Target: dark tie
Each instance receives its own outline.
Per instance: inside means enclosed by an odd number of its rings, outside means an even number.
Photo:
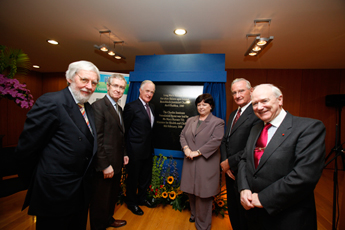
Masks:
[[[118,103],[115,103],[115,108],[118,115],[119,116],[120,124],[123,125],[122,122],[121,112],[120,114]]]
[[[92,130],[88,119],[86,115],[86,110],[85,112],[84,104],[82,104],[78,103],[78,104],[80,111],[82,114],[89,129],[92,134]]]
[[[238,120],[241,115],[241,108],[239,108],[233,122],[231,129],[232,131],[232,129]]]
[[[151,125],[151,115],[150,108],[148,104],[145,104],[146,110],[148,114],[150,122]]]
[[[269,123],[267,123],[264,127],[257,141],[255,150],[254,151],[254,160],[255,168],[257,168],[257,167],[266,147],[268,139],[268,129],[273,125]]]

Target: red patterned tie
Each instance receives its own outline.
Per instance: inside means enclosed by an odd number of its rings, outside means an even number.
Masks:
[[[239,108],[236,115],[232,125],[231,129],[232,131],[232,129],[238,120],[241,115],[241,108]]]
[[[268,129],[273,125],[269,123],[267,123],[264,127],[257,141],[255,150],[254,151],[254,160],[255,168],[257,168],[257,167],[266,147],[268,139]]]

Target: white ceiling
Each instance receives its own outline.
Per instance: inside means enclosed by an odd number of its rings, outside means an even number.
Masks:
[[[66,70],[69,63],[79,60],[90,60],[103,71],[133,70],[136,55],[205,53],[226,53],[226,68],[237,69],[330,69],[345,68],[345,0],[339,0],[151,0],[60,0],[56,1],[46,0],[0,0],[0,44],[15,48],[20,48],[29,55],[32,63],[41,66],[39,72],[62,72]],[[274,41],[257,57],[245,57],[244,53],[255,38],[245,36],[251,33],[259,33],[266,37],[274,35]],[[116,51],[125,56],[126,60],[109,59],[95,50],[93,45],[124,40],[124,45],[116,45]],[[178,27],[184,28],[188,31],[186,36],[176,36],[172,31]],[[261,23],[254,26],[254,19],[272,19],[271,24]],[[47,44],[46,39],[55,39],[61,43],[57,46]],[[111,30],[110,39],[107,34],[100,36],[99,30]]]

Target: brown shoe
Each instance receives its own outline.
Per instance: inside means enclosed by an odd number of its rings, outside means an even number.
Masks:
[[[112,224],[111,223],[109,227],[119,228],[120,227],[125,226],[127,222],[124,220],[115,220]]]

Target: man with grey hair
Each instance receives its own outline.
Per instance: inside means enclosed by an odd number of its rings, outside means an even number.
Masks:
[[[236,78],[231,85],[231,90],[234,101],[238,107],[237,109],[230,114],[228,121],[227,128],[220,147],[222,160],[221,167],[225,174],[227,190],[227,198],[229,218],[230,219],[233,230],[243,230],[247,229],[247,224],[245,218],[245,211],[240,202],[240,196],[238,192],[236,179],[237,175],[239,161],[245,147],[251,128],[261,120],[254,114],[251,102],[251,94],[253,90],[249,81],[243,78]]]
[[[130,159],[130,161],[127,167],[128,177],[126,181],[126,202],[128,209],[137,215],[143,215],[143,212],[139,205],[144,205],[148,207],[155,207],[151,202],[147,200],[147,190],[151,182],[153,157],[153,127],[155,118],[153,105],[149,103],[154,95],[155,89],[155,85],[152,81],[146,80],[142,82],[139,90],[140,94],[138,99],[125,105],[124,113],[124,120],[126,132],[126,145],[127,153]]]
[[[91,192],[91,163],[97,150],[96,129],[92,107],[87,101],[95,90],[100,78],[98,67],[87,61],[78,61],[70,64],[66,74],[66,78],[69,86],[60,91],[45,94],[38,98],[34,106],[27,114],[27,118],[15,152],[24,175],[29,175],[30,182],[23,208],[29,207],[28,214],[37,216],[36,230],[56,229],[85,230],[86,226],[88,209]],[[25,168],[30,165],[30,169]]]
[[[253,127],[239,165],[238,176],[238,190],[241,196],[241,202],[246,211],[248,219],[249,229],[261,230],[266,229],[293,230],[316,230],[317,226],[315,202],[314,197],[314,189],[321,175],[324,164],[325,148],[325,127],[321,121],[312,119],[293,116],[282,108],[283,104],[283,95],[278,88],[270,84],[263,84],[255,87],[252,96],[252,103],[255,114],[261,119],[260,123]]]
[[[123,96],[127,83],[122,74],[113,74],[108,78],[107,87],[107,93],[102,99],[98,100],[92,104],[94,110],[96,127],[97,131],[98,149],[95,158],[94,166],[96,171],[93,181],[93,188],[94,190],[90,206],[90,218],[91,230],[104,230],[108,227],[113,227],[117,228],[126,225],[126,220],[115,220],[113,217],[119,191],[122,172],[122,167],[128,163],[129,159],[126,153],[124,136],[125,132],[123,121],[122,109],[119,104],[119,99]]]

